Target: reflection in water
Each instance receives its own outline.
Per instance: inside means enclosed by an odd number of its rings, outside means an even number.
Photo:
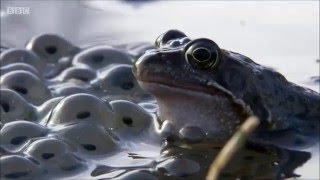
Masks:
[[[293,177],[301,177],[293,171],[298,167],[301,166],[310,159],[311,155],[310,152],[281,149],[274,146],[270,146],[248,143],[243,149],[236,153],[234,157],[224,170],[220,173],[220,179],[238,179],[236,178],[245,179],[279,179]],[[162,150],[162,156],[168,158],[187,158],[201,164],[202,169],[192,174],[184,174],[193,177],[201,177],[203,180],[207,174],[207,170],[214,157],[218,154],[222,147],[220,144],[210,142],[194,143],[178,142],[170,137],[170,140],[166,142]]]

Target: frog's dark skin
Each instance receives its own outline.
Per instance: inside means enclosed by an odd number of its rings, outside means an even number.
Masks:
[[[311,90],[296,85],[286,80],[284,76],[272,69],[259,65],[247,57],[237,53],[221,49],[212,41],[206,38],[191,40],[182,32],[177,30],[169,30],[156,39],[156,49],[147,51],[136,63],[133,71],[141,86],[156,97],[159,107],[159,115],[162,120],[167,120],[179,129],[185,126],[198,126],[213,137],[226,139],[230,137],[243,121],[250,115],[257,115],[261,122],[252,139],[256,141],[284,146],[303,146],[309,143],[311,137],[319,138],[320,102],[319,94]]]

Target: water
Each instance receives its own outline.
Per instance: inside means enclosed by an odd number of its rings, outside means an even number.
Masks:
[[[220,47],[246,55],[261,64],[275,68],[291,81],[319,92],[319,84],[311,81],[311,76],[319,76],[319,63],[315,63],[319,56],[319,1],[297,2],[257,2],[253,1],[243,2],[237,2],[183,1],[166,2],[164,1],[152,2],[138,5],[128,4],[116,1],[65,1],[42,1],[38,2],[30,1],[1,1],[1,44],[10,47],[23,47],[30,38],[36,35],[46,33],[55,33],[61,35],[76,45],[85,46],[103,43],[108,44],[122,44],[141,41],[152,42],[161,33],[172,28],[180,29],[192,37],[208,37],[218,43]],[[306,151],[312,152],[312,158],[295,172],[301,175],[300,179],[319,179],[320,174],[314,169],[319,169],[319,143]],[[149,161],[156,161],[160,150],[154,145],[151,151],[148,143],[136,152],[129,152],[144,157],[149,153],[153,160],[141,160],[141,165],[146,165],[146,169],[155,167]],[[5,15],[6,6],[19,6],[29,6],[31,15]],[[116,164],[127,167],[132,162],[127,158],[121,159],[122,154],[112,159],[105,159],[111,163],[107,165]],[[103,178],[116,176],[126,171],[122,169],[100,176]],[[84,176],[83,174],[70,176],[75,178]],[[93,171],[94,167],[90,166],[88,172]],[[106,162],[98,162],[106,166]],[[139,164],[135,159],[134,165]],[[120,164],[125,161],[129,164]],[[129,142],[128,147],[133,147]]]

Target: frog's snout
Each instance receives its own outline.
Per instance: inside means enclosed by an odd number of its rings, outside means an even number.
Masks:
[[[139,80],[140,80],[145,76],[147,76],[146,72],[147,73],[150,71],[152,71],[152,68],[157,64],[161,64],[161,58],[158,53],[152,52],[147,52],[139,58],[134,64],[133,69],[133,73],[135,77]]]

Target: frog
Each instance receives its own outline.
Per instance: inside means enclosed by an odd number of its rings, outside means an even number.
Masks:
[[[173,29],[165,32],[156,39],[154,48],[146,51],[134,64],[133,73],[142,88],[154,96],[158,105],[157,114],[161,122],[169,121],[176,130],[185,127],[197,127],[202,129],[207,137],[222,140],[226,140],[230,138],[244,121],[250,116],[255,116],[259,118],[259,125],[249,138],[251,141],[279,146],[292,149],[299,148],[304,148],[311,145],[319,139],[320,105],[320,98],[319,93],[290,82],[281,74],[272,68],[261,65],[244,55],[220,48],[217,43],[207,38],[190,39],[183,31]]]

